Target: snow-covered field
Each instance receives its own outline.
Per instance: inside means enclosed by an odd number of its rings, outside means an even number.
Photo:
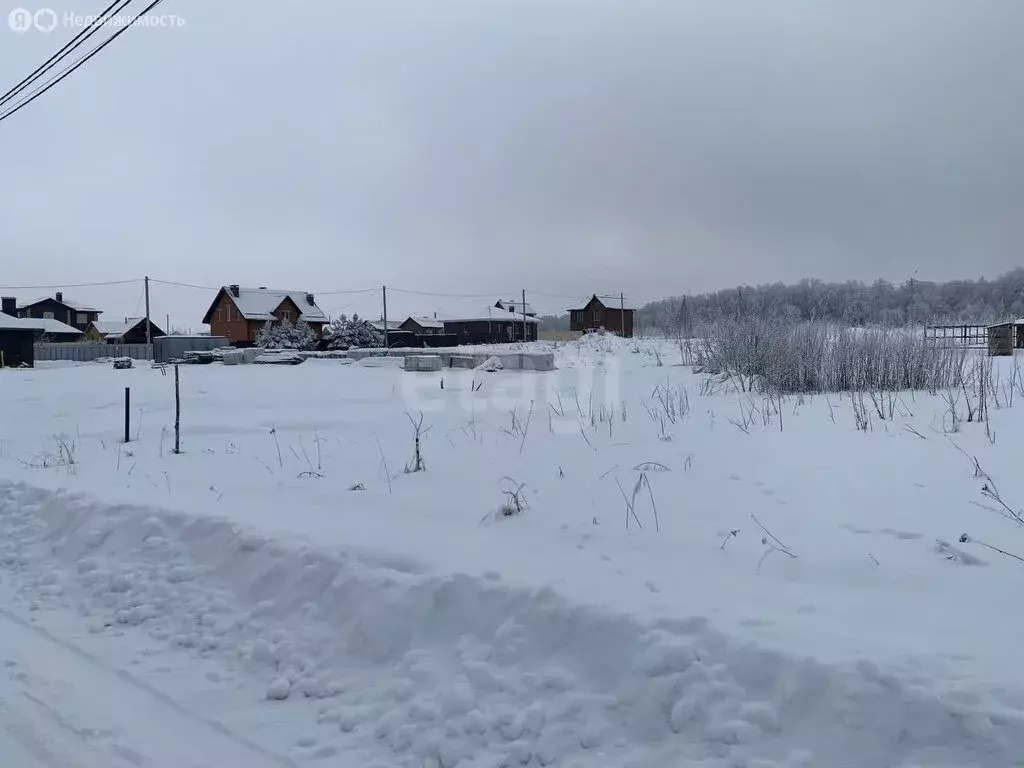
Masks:
[[[788,398],[779,403],[724,390],[709,395],[670,343],[589,337],[555,346],[558,371],[405,373],[398,368],[313,359],[297,366],[182,366],[182,454],[174,455],[174,376],[143,365],[124,372],[94,364],[0,372],[0,764],[31,768],[302,766],[463,768],[493,766],[777,768],[955,768],[1024,766],[1024,618],[1016,608],[1024,563],[984,545],[1024,557],[1024,531],[1010,515],[1024,504],[1024,404],[989,403],[994,442],[973,422],[953,433],[943,396],[909,392],[877,411],[868,398],[871,429],[858,431],[850,397]],[[122,443],[124,387],[131,386],[131,443]],[[422,414],[422,472],[415,472],[413,429]]]

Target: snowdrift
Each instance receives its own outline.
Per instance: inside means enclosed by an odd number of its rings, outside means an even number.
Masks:
[[[633,617],[571,604],[552,591],[510,588],[499,577],[435,576],[412,560],[351,550],[312,547],[260,535],[224,521],[135,506],[110,506],[85,497],[3,482],[0,486],[0,564],[30,609],[75,608],[97,633],[139,633],[199,657],[239,664],[264,682],[269,707],[291,707],[308,698],[319,701],[319,725],[345,748],[378,756],[380,766],[686,766],[765,768],[842,768],[876,766],[973,766],[997,768],[1023,764],[1024,729],[1019,710],[998,710],[972,699],[942,700],[909,679],[896,678],[867,663],[833,667],[743,644],[715,631],[703,617],[644,623]],[[682,594],[701,585],[678,585]]]

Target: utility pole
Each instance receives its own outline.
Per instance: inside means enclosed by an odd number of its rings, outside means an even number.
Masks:
[[[146,334],[146,343],[147,345],[152,343],[150,316],[150,302],[149,279],[147,275],[144,280],[145,290]]]
[[[165,329],[165,333],[170,333],[170,327],[169,312],[166,316]]]
[[[383,310],[384,338],[384,346],[385,350],[389,350],[388,333],[387,308],[386,291],[386,286],[382,286]]]
[[[624,320],[625,316],[624,311],[624,294],[620,291],[620,337],[625,338],[624,328],[625,324]]]
[[[524,343],[528,341],[527,331],[526,308],[526,300],[525,289],[523,289],[522,294],[522,307],[521,307],[523,315],[523,339]]]

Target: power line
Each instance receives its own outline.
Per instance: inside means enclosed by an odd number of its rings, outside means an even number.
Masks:
[[[35,91],[27,98],[11,109],[0,116],[0,123],[9,118],[54,87],[96,55],[114,40],[134,25],[136,19],[146,15],[164,0],[154,0],[128,24],[118,30],[101,44],[96,47],[88,54],[66,69],[60,74]]]
[[[0,99],[0,106],[8,102],[15,96],[41,77],[48,70],[80,46],[100,29],[107,16],[112,10],[117,13],[133,0],[113,0],[109,6],[86,28],[81,31],[46,61],[6,93]],[[120,7],[114,8],[120,3]]]
[[[0,290],[10,291],[19,290],[51,290],[71,288],[98,287],[120,285],[124,285],[138,282],[142,282],[142,278],[125,280],[73,284],[51,285],[34,285],[12,286],[0,286]]]
[[[429,292],[396,288],[388,286],[388,290],[400,293],[447,298],[499,298],[503,296],[512,296],[518,291],[504,291],[479,294],[453,294]]]

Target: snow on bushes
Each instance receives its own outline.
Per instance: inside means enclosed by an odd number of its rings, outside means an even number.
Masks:
[[[318,340],[311,327],[302,320],[293,325],[290,321],[285,320],[276,325],[269,322],[260,330],[255,341],[255,346],[266,349],[311,350],[316,348]]]
[[[330,340],[328,345],[329,349],[377,347],[383,346],[383,334],[375,328],[367,321],[354,314],[350,318],[343,314],[333,320],[329,327]]]

